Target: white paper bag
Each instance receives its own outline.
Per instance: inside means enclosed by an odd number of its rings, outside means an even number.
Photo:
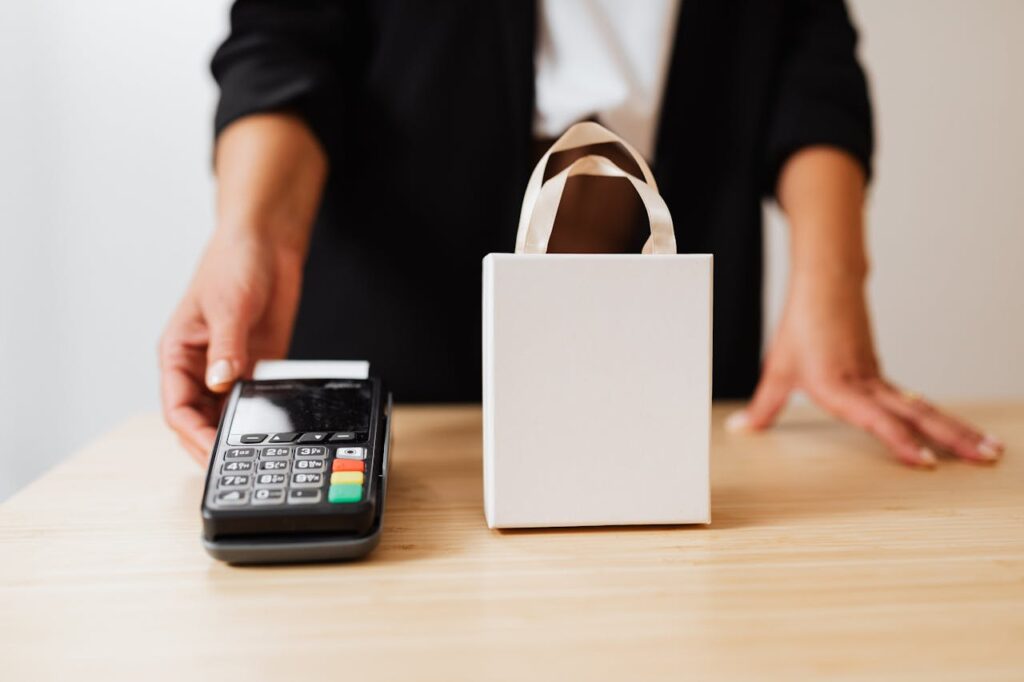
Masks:
[[[587,122],[572,127],[537,164],[525,194],[515,254],[489,254],[483,262],[483,335],[484,493],[486,521],[491,528],[604,525],[709,523],[709,471],[712,263],[711,255],[677,255],[671,217],[644,159],[622,140],[596,123]],[[547,246],[566,179],[577,174],[625,177],[634,185],[647,210],[652,233],[641,254],[546,254]],[[602,156],[585,156],[544,183],[544,169],[551,152],[604,142],[620,142],[640,165],[645,181],[635,178]]]

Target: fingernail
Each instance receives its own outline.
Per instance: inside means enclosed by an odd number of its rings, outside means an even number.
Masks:
[[[215,387],[230,382],[234,377],[231,362],[226,359],[222,359],[213,363],[207,370],[206,381],[208,387]]]
[[[1001,440],[993,436],[987,435],[979,444],[977,448],[978,453],[986,460],[993,461],[999,458],[1003,452],[1004,446]]]
[[[937,463],[937,459],[935,453],[930,449],[926,447],[922,447],[918,452],[919,463],[925,466],[935,466]]]
[[[1001,452],[1005,449],[1005,444],[1003,440],[992,434],[985,434],[982,442],[991,445],[995,449]]]
[[[726,430],[732,433],[740,433],[750,431],[750,426],[749,417],[745,411],[741,410],[730,415],[725,421],[724,425]]]

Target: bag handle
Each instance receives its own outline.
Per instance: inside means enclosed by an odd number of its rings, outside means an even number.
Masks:
[[[568,178],[575,175],[593,175],[609,177],[624,177],[633,185],[646,209],[652,234],[643,247],[643,254],[676,254],[676,245],[671,216],[666,204],[656,190],[631,174],[623,170],[603,156],[589,155],[579,159],[544,183],[539,193],[522,242],[522,248],[517,244],[517,253],[546,253],[548,244],[565,184]]]
[[[572,125],[548,150],[537,163],[526,187],[518,228],[515,253],[539,252],[532,250],[544,245],[540,253],[545,253],[565,181],[571,175],[594,175],[627,178],[636,189],[647,210],[652,232],[643,249],[643,253],[675,253],[675,239],[669,212],[658,192],[657,184],[648,164],[636,150],[624,140],[599,124],[590,120]],[[624,171],[606,158],[593,155],[581,158],[545,183],[543,177],[550,156],[555,152],[606,142],[618,143],[629,153],[640,169],[645,182],[641,182],[631,174]],[[539,209],[538,203],[545,187],[560,177],[556,190],[551,190],[543,208],[544,220],[535,219]],[[535,223],[544,235],[530,239],[531,249],[527,250],[527,237]],[[664,227],[667,220],[667,235]],[[592,161],[582,163],[586,158]]]

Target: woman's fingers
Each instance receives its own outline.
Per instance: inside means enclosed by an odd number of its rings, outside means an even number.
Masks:
[[[181,406],[164,414],[168,423],[176,432],[190,454],[199,464],[204,466],[207,464],[212,451],[216,435],[216,429],[209,424],[206,418],[200,411],[188,406]]]
[[[814,389],[811,393],[816,401],[839,418],[861,428],[877,437],[899,460],[910,465],[929,468],[935,466],[937,461],[934,453],[919,443],[912,429],[903,420],[889,412],[864,392],[848,384],[838,382]]]
[[[198,446],[179,434],[178,439],[179,443],[198,464],[205,466],[208,462],[209,454]]]
[[[939,410],[916,394],[897,389],[879,380],[872,389],[872,394],[881,405],[910,424],[924,436],[938,446],[968,460],[983,462],[993,462],[1001,456],[1004,448],[1003,443],[993,436],[985,436],[967,424]]]
[[[178,435],[183,445],[200,464],[205,465],[211,451],[216,434],[215,427],[217,408],[207,391],[203,379],[206,357],[205,348],[198,344],[192,344],[175,335],[168,335],[161,341],[160,358],[162,403],[165,420]]]
[[[735,432],[768,429],[774,422],[779,413],[787,403],[792,387],[790,381],[782,376],[767,370],[762,376],[752,399],[746,408],[731,415],[726,421],[726,429]]]
[[[206,405],[201,383],[181,369],[164,369],[163,382],[163,400],[165,420],[178,435],[188,451],[200,464],[205,465],[209,457],[216,435],[216,430],[210,419],[210,411]]]

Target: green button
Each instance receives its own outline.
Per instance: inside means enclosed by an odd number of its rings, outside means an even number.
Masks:
[[[357,502],[362,499],[362,486],[358,484],[336,484],[330,486],[328,497],[330,503],[348,503]]]

